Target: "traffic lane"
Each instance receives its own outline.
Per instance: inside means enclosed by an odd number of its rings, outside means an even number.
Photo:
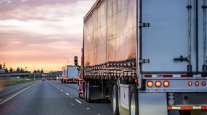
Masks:
[[[56,80],[56,81],[53,80],[48,82],[52,83],[52,85],[53,85],[59,89],[63,90],[65,92],[69,93],[71,97],[71,98],[75,98],[79,96],[78,91],[78,85],[76,84],[63,84],[59,81]]]
[[[37,83],[31,88],[22,93],[8,102],[1,105],[0,106],[0,111],[1,115],[29,115],[78,115],[84,115],[82,114],[89,115],[102,115],[93,110],[90,107],[86,106],[86,107],[81,105],[81,104],[76,102],[75,99],[73,99],[56,89],[47,82],[41,82],[41,81]]]
[[[80,115],[75,112],[75,111],[68,109],[68,107],[71,108],[72,102],[66,103],[64,102],[67,102],[67,97],[66,97],[50,86],[46,83],[44,82],[37,84],[29,90],[23,93],[15,98],[11,101],[7,103],[2,106],[0,106],[0,113],[3,115],[25,115],[29,114],[36,115],[66,115],[66,114],[70,115],[75,114]]]
[[[77,103],[82,103],[80,104],[86,108],[89,108],[94,111],[95,111],[101,115],[112,115],[112,107],[111,103],[88,103],[82,99],[81,100],[78,96],[78,85],[76,84],[63,84],[59,81],[49,81],[50,84],[58,90],[63,93],[65,93],[65,94],[70,96],[70,98],[74,98],[75,99]]]
[[[11,86],[5,87],[0,93],[0,98],[2,101],[2,98],[4,98],[10,95],[11,95],[16,92],[34,83],[35,81],[32,82],[24,83]]]

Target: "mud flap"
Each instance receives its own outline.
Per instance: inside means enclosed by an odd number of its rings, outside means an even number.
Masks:
[[[138,94],[139,100],[138,104],[139,108],[139,115],[168,115],[167,106],[167,94],[165,93],[140,93]]]

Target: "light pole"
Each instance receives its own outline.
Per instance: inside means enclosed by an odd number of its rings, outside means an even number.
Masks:
[[[33,80],[35,80],[35,76],[36,72],[34,70],[33,75]]]
[[[33,80],[35,80],[36,75],[36,71],[34,66],[33,68],[34,69],[33,74]]]

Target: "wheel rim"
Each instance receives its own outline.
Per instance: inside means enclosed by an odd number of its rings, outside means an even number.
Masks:
[[[131,102],[130,109],[131,107],[130,111],[131,115],[136,115],[135,100],[135,98],[133,94],[131,98]]]

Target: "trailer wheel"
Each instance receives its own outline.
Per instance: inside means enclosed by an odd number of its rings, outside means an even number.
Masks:
[[[87,85],[86,87],[87,83],[88,82],[85,82],[84,87],[84,99],[87,100],[87,89],[86,91],[87,87],[86,89]]]
[[[138,97],[137,96],[136,90],[134,86],[132,86],[131,90],[130,88],[130,92],[129,99],[130,97],[129,108],[129,115],[138,115],[138,111],[137,100]]]
[[[113,115],[119,115],[119,110],[118,97],[118,89],[117,85],[115,85],[113,86],[112,99],[113,113]]]

